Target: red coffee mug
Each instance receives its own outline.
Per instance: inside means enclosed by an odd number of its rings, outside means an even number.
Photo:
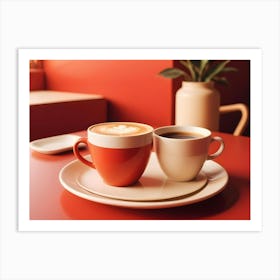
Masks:
[[[106,184],[114,186],[127,186],[132,185],[137,182],[142,175],[148,163],[151,151],[153,138],[153,128],[150,126],[145,124],[129,122],[109,122],[107,123],[102,123],[91,126],[87,129],[87,137],[80,138],[74,145],[73,150],[76,157],[83,163],[92,168],[95,168]],[[89,161],[82,156],[79,151],[78,146],[81,142],[88,146],[93,162]]]

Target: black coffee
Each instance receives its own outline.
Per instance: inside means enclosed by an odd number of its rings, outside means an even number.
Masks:
[[[193,139],[202,137],[202,135],[194,133],[186,132],[167,132],[169,133],[165,133],[161,135],[163,137],[177,139]]]

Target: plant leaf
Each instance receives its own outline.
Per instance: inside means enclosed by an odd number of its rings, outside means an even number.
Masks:
[[[199,60],[189,60],[189,62],[192,67],[195,74],[194,77],[194,81],[199,81],[200,65],[201,61]]]
[[[212,69],[211,67],[210,72],[207,73],[207,77],[205,77],[205,82],[209,82],[210,81],[217,75],[221,72],[230,61],[231,60],[227,60],[226,61],[216,64]]]
[[[224,77],[214,77],[212,80],[217,83],[228,86],[229,84],[228,80]]]
[[[180,63],[187,69],[189,69],[189,66],[186,60],[179,60]]]
[[[184,76],[186,80],[187,78],[188,80],[189,76],[184,71],[178,68],[167,68],[163,70],[158,74],[166,78],[170,78],[172,79],[177,78],[181,76]]]
[[[208,60],[201,60],[200,63],[200,70],[201,72],[206,68],[204,67],[208,64]]]
[[[191,61],[189,60],[180,60],[180,63],[189,70],[191,77],[191,79],[189,80],[196,81],[196,75],[195,68]]]
[[[199,81],[202,81],[203,79],[203,75],[206,69],[207,69],[208,61],[209,60],[201,60],[200,63],[199,76],[198,80],[199,78]]]
[[[237,68],[233,67],[225,67],[224,70],[223,68],[221,72],[236,72],[239,70]]]

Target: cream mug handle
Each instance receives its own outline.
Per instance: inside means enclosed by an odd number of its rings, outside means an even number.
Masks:
[[[79,151],[78,145],[81,143],[82,143],[88,146],[88,142],[86,137],[81,137],[81,138],[77,140],[78,141],[74,144],[73,149],[73,151],[78,160],[92,168],[95,168],[95,164],[94,166],[93,162],[89,161],[82,156]]]
[[[208,155],[207,160],[211,160],[217,157],[223,152],[225,144],[224,146],[224,142],[222,138],[218,136],[215,136],[211,138],[210,144],[215,141],[219,142],[220,144],[219,149],[214,153],[210,155]]]

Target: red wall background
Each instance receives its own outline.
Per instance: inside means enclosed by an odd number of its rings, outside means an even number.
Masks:
[[[157,74],[162,70],[168,67],[177,66],[177,62],[170,60],[45,60],[43,64],[45,75],[41,88],[36,81],[31,84],[36,84],[36,89],[42,89],[75,92],[102,94],[108,101],[108,121],[134,121],[147,123],[155,127],[174,123],[174,96],[176,91],[181,85],[181,79],[171,80],[162,77]],[[229,65],[237,68],[239,72],[230,72],[225,75],[230,82],[230,86],[216,86],[221,93],[221,104],[246,103],[250,109],[250,61],[247,60],[231,61]],[[221,118],[220,129],[222,131],[231,133],[239,118],[239,113],[232,113]],[[244,134],[250,136],[250,127],[249,125]]]
[[[108,101],[108,121],[131,121],[142,122],[157,126],[171,124],[173,112],[172,82],[157,75],[162,69],[172,66],[172,61],[162,60],[155,61],[143,60],[107,60],[61,61],[57,60],[55,61],[44,61],[44,68],[46,76],[46,89],[53,90],[76,92],[102,94]]]

